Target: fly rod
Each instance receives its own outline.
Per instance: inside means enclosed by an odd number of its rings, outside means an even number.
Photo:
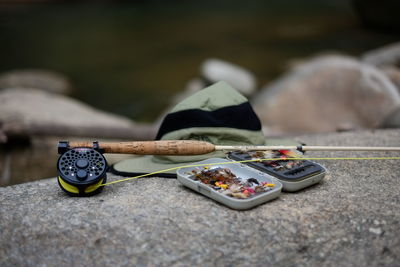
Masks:
[[[138,155],[198,155],[210,153],[216,151],[232,151],[236,150],[245,151],[256,151],[279,150],[296,150],[304,152],[307,151],[400,151],[400,147],[384,147],[362,146],[315,146],[275,145],[271,146],[265,145],[246,146],[238,145],[231,146],[219,145],[215,145],[211,143],[203,141],[185,140],[163,140],[159,141],[144,141],[122,142],[104,142],[96,143],[101,151],[105,153],[135,154]],[[70,148],[93,148],[93,143],[89,142],[59,142]]]

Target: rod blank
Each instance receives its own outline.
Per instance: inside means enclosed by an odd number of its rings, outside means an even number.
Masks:
[[[251,151],[274,150],[290,150],[311,151],[400,151],[400,147],[375,147],[359,146],[361,147],[355,146],[215,146],[215,150],[225,150],[230,151],[234,150]]]

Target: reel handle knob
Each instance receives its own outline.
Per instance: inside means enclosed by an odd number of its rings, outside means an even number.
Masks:
[[[87,168],[88,164],[89,166],[89,161],[86,159],[81,159],[77,160],[75,164],[79,169],[83,169]]]
[[[82,181],[86,179],[88,174],[87,173],[85,170],[78,170],[76,175],[78,179],[78,180]]]

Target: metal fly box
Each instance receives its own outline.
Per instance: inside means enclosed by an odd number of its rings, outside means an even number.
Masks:
[[[233,209],[243,210],[251,208],[276,198],[280,195],[282,188],[282,184],[276,179],[268,174],[259,171],[248,166],[225,159],[217,158],[213,158],[192,164],[200,167],[185,167],[177,170],[177,178],[182,184],[204,195]]]
[[[262,158],[269,158],[272,156],[263,154],[261,155],[256,154],[261,152],[255,152],[235,151],[228,154],[228,158],[238,161],[256,160],[254,161],[245,162],[244,164],[273,176],[278,179],[282,183],[284,191],[292,192],[297,191],[317,183],[322,180],[326,173],[326,169],[322,166],[314,162],[306,160],[291,160],[283,154],[279,155],[280,151],[270,152],[273,153],[278,153],[277,158],[273,160],[262,160]],[[258,157],[260,160],[256,161]],[[285,158],[279,158],[283,156]]]

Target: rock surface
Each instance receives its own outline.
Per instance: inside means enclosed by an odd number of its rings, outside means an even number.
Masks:
[[[387,75],[394,85],[396,85],[398,91],[400,94],[400,68],[392,66],[386,66],[388,67],[384,67],[380,69]]]
[[[0,74],[0,89],[13,88],[33,88],[40,89],[54,93],[67,94],[71,92],[72,86],[68,79],[64,75],[50,71],[33,69],[31,70],[16,70],[3,73]]]
[[[254,75],[249,71],[238,65],[223,60],[211,58],[204,61],[201,66],[201,74],[208,82],[215,83],[221,81],[225,81],[231,85],[241,93],[247,96],[251,95],[255,91],[256,87],[256,79]]]
[[[329,170],[326,178],[319,184],[297,193],[284,193],[276,200],[247,211],[234,211],[182,186],[174,179],[146,178],[107,186],[101,194],[88,198],[73,198],[66,195],[59,189],[55,178],[8,187],[0,188],[0,266],[149,266],[338,266],[396,266],[400,261],[400,215],[399,208],[400,172],[398,160],[327,160],[319,162]],[[400,146],[400,129],[298,136],[296,140],[315,145],[363,145]],[[399,155],[392,153],[332,153],[314,152],[307,156],[373,156]],[[111,176],[110,180],[120,179]]]
[[[400,42],[397,42],[369,51],[362,56],[362,60],[366,63],[374,65],[379,67],[390,66],[395,66],[400,67]]]
[[[385,118],[382,123],[381,122],[380,128],[399,128],[400,126],[400,107],[399,107]]]
[[[261,120],[263,125],[269,127],[270,133],[330,132],[340,130],[347,130],[365,128],[375,128],[381,125],[382,121],[400,106],[400,95],[396,87],[383,72],[371,65],[363,63],[353,58],[344,56],[322,56],[298,66],[278,80],[265,88],[253,98],[254,108]]]
[[[24,89],[13,88],[0,91],[0,132],[6,135],[20,135],[25,136],[34,135],[79,136],[90,136],[93,138],[117,138],[148,139],[155,135],[155,130],[153,126],[137,124],[126,118],[113,114],[98,110],[77,100],[64,96],[51,93],[36,89]]]

